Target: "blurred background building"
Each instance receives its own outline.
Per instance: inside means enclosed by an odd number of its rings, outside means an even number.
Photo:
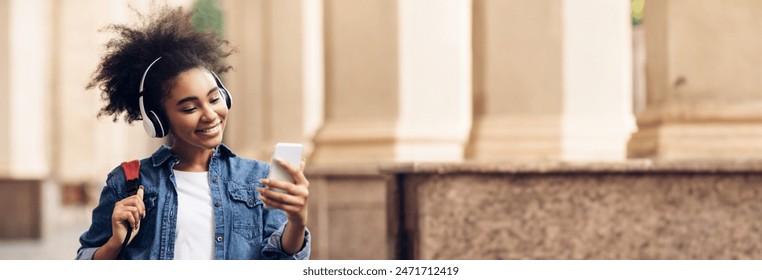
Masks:
[[[301,142],[307,146],[314,259],[716,259],[762,258],[762,192],[762,55],[762,42],[757,33],[762,23],[762,2],[751,0],[714,1],[708,0],[397,0],[172,0],[165,3],[197,9],[197,27],[220,31],[239,51],[228,60],[234,69],[223,77],[235,100],[224,142],[242,156],[268,161],[275,142]],[[101,105],[99,92],[84,90],[111,34],[98,31],[109,24],[135,22],[136,11],[147,12],[155,1],[141,0],[0,0],[0,177],[0,259],[73,259],[107,173],[121,162],[150,155],[163,142],[145,137],[142,127],[95,117]]]

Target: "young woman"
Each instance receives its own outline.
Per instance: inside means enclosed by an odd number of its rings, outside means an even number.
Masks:
[[[191,24],[189,14],[180,9],[163,8],[146,18],[141,26],[112,25],[108,28],[118,35],[107,43],[107,51],[87,88],[100,88],[105,104],[98,115],[110,115],[116,123],[121,114],[128,123],[141,120],[147,133],[154,137],[170,136],[169,145],[160,147],[153,155],[140,161],[139,173],[141,185],[135,195],[127,191],[127,177],[120,166],[109,173],[97,207],[93,210],[91,227],[81,235],[77,259],[308,259],[310,250],[310,235],[306,228],[307,218],[308,182],[303,173],[304,160],[299,168],[282,163],[296,183],[265,179],[270,167],[265,163],[236,156],[222,141],[232,97],[215,74],[229,69],[222,60],[231,53],[225,41],[212,33],[198,32]],[[129,227],[133,228],[129,244],[123,248]],[[276,187],[287,191],[282,193],[269,190],[263,186]]]

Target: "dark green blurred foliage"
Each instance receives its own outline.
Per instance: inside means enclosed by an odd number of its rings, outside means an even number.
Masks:
[[[644,10],[644,4],[645,0],[632,0],[631,2],[632,20],[632,24],[634,25],[638,25],[642,23],[643,22]]]
[[[223,21],[223,14],[220,5],[219,0],[197,0],[193,6],[194,13],[191,19],[192,23],[196,29],[207,32],[212,31],[224,36]]]

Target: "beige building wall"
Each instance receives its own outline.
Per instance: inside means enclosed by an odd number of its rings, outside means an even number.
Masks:
[[[240,51],[230,59],[236,70],[224,76],[236,99],[227,141],[243,155],[267,160],[273,143],[283,141],[306,143],[314,162],[481,160],[530,159],[595,160],[622,159],[623,136],[633,130],[631,111],[631,51],[627,1],[499,1],[495,0],[423,1],[262,0],[258,1],[223,1],[228,37]],[[98,181],[120,161],[147,155],[163,141],[145,138],[139,125],[131,126],[94,118],[100,105],[98,93],[83,91],[109,35],[95,31],[109,23],[130,21],[134,16],[128,5],[145,11],[152,1],[74,1],[3,1],[1,7],[3,26],[0,30],[0,102],[0,121],[9,131],[0,137],[0,175],[12,177],[54,177],[65,182]],[[704,0],[689,4],[675,0],[648,3],[645,23],[648,61],[647,108],[638,117],[639,130],[629,140],[629,156],[666,159],[756,157],[759,140],[759,71],[755,37],[758,2],[748,0],[731,4]],[[82,14],[82,5],[100,12]],[[172,5],[191,5],[189,1],[168,1]]]
[[[638,116],[639,131],[633,134],[629,144],[629,156],[637,158],[673,159],[711,159],[722,158],[731,159],[760,158],[762,147],[759,140],[762,135],[762,96],[762,58],[758,54],[762,44],[758,39],[762,2],[749,0],[729,2],[711,1],[680,1],[669,0],[649,2],[646,6],[644,23],[647,54],[647,104],[644,112]]]
[[[3,91],[0,102],[4,104],[0,119],[5,132],[0,135],[0,156],[1,173],[4,177],[21,178],[42,178],[48,175],[50,171],[49,122],[50,115],[48,109],[50,105],[47,94],[50,86],[51,77],[49,68],[51,39],[51,3],[44,1],[4,1],[2,5],[7,17],[3,17],[3,27],[0,51],[1,72],[0,86]]]
[[[31,179],[52,182],[45,185],[44,207],[54,213],[60,202],[59,191],[61,186],[90,187],[95,194],[105,182],[106,174],[122,161],[145,157],[160,145],[164,140],[153,140],[146,136],[139,125],[128,126],[122,122],[112,123],[110,118],[96,119],[97,112],[102,105],[98,90],[86,91],[85,87],[105,50],[104,44],[113,34],[98,31],[109,24],[129,22],[137,17],[130,7],[140,11],[147,11],[152,1],[96,1],[75,0],[71,1],[1,1],[0,8],[3,23],[0,29],[0,106],[0,124],[5,130],[0,136],[0,176],[6,179]],[[83,13],[84,6],[97,12]],[[180,5],[182,1],[170,1],[169,5]],[[185,5],[193,2],[184,0]]]
[[[561,110],[563,105],[562,92],[562,4],[561,0],[541,1],[525,1],[475,0],[474,5],[473,36],[474,56],[474,85],[473,89],[474,121],[467,157],[473,159],[557,158],[561,153]]]
[[[525,160],[548,159],[575,160],[624,160],[628,134],[634,129],[631,105],[631,25],[629,19],[629,0],[610,1],[530,1],[474,0],[474,127],[468,149],[468,158],[478,160]]]
[[[106,49],[105,44],[114,34],[102,29],[110,24],[119,23],[133,24],[137,18],[135,10],[144,14],[151,9],[151,1],[100,1],[76,0],[55,2],[53,22],[54,36],[53,58],[49,66],[53,73],[53,85],[48,98],[54,102],[51,133],[56,141],[52,141],[54,171],[52,175],[62,184],[76,184],[87,183],[95,191],[102,187],[109,172],[123,161],[147,157],[165,141],[164,139],[152,139],[146,135],[139,121],[128,126],[120,117],[115,124],[110,116],[95,118],[102,105],[99,89],[84,90]],[[82,17],[82,9],[86,6],[101,12]],[[169,5],[190,5],[193,1],[168,1]]]
[[[627,34],[621,27],[604,29],[585,20],[590,17],[613,22],[611,8],[626,13],[625,1],[592,1],[584,8],[561,1],[515,2],[486,0],[437,2],[415,1],[324,1],[312,0],[262,1],[223,1],[228,37],[239,52],[230,58],[235,70],[224,77],[234,94],[235,105],[226,141],[243,155],[267,160],[274,142],[303,142],[311,155],[316,142],[315,162],[442,160],[528,158],[601,159],[613,156],[584,148],[619,145],[621,139],[601,132],[615,130],[628,119],[621,113],[628,71],[607,71],[615,68],[628,69],[621,59],[627,50],[603,52],[626,44]],[[93,118],[101,104],[96,90],[87,93],[83,89],[103,52],[109,34],[80,30],[96,30],[110,23],[131,21],[135,16],[127,5],[146,11],[151,1],[90,2],[81,0],[49,3],[23,2],[40,18],[38,32],[23,32],[37,40],[40,61],[30,60],[23,64],[11,61],[13,49],[35,50],[21,45],[29,40],[8,40],[9,76],[20,77],[6,85],[12,93],[25,72],[48,77],[36,84],[38,95],[28,95],[50,105],[20,127],[31,132],[5,137],[7,162],[28,160],[47,164],[4,164],[29,170],[6,172],[50,174],[66,182],[95,181],[121,161],[146,155],[163,141],[145,138],[139,125],[131,126]],[[13,142],[41,146],[39,155],[14,156]],[[607,64],[592,68],[584,57],[594,54]],[[103,12],[80,16],[83,4]],[[602,39],[608,31],[623,35],[608,41]],[[602,37],[594,37],[584,31],[597,28]],[[171,5],[190,5],[193,1],[169,1]],[[599,100],[597,112],[585,100]],[[471,133],[470,154],[463,153]],[[596,72],[613,76],[598,79]],[[600,86],[595,79],[612,82]],[[8,117],[8,123],[22,121]]]
[[[323,74],[322,3],[318,0],[258,0],[254,1],[223,1],[226,36],[239,51],[230,57],[229,62],[235,68],[224,76],[226,85],[232,92],[234,103],[225,140],[230,145],[241,155],[268,161],[274,144],[278,142],[293,142],[304,143],[307,158],[313,149],[311,140],[323,120]]]
[[[396,104],[398,103],[397,86],[399,82],[396,70],[399,66],[397,59],[398,55],[396,29],[397,1],[372,0],[368,1],[351,1],[329,0],[324,2],[325,20],[325,77],[326,99],[325,123],[314,140],[319,149],[314,156],[323,158],[317,161],[327,161],[327,158],[338,159],[375,158],[381,160],[388,160],[394,157],[395,152],[393,147],[396,116],[399,112]],[[337,146],[345,149],[334,149],[329,152],[327,145]]]
[[[325,2],[325,76],[326,90],[325,122],[315,138],[316,148],[314,162],[363,162],[429,160],[457,161],[463,159],[463,149],[470,126],[470,86],[471,82],[470,33],[471,1],[350,1],[333,0]]]

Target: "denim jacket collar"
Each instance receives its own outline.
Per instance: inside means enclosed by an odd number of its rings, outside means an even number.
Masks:
[[[151,155],[152,163],[154,167],[160,166],[170,158],[178,156],[167,146],[163,144],[158,150]],[[222,155],[229,157],[237,157],[225,144],[219,144],[215,149],[215,151],[212,157],[219,157]]]

